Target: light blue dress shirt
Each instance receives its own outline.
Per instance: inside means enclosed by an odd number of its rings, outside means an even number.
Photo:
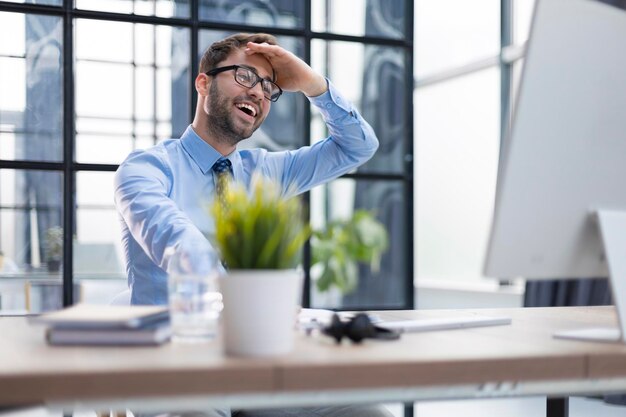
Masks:
[[[214,225],[207,208],[215,192],[215,181],[211,166],[222,156],[198,136],[190,125],[179,139],[169,139],[151,148],[132,152],[119,167],[115,176],[115,203],[120,217],[128,283],[132,290],[131,304],[167,304],[167,270],[169,258],[165,248],[189,244],[213,249],[206,237],[214,234]],[[351,104],[328,82],[329,89],[325,94],[308,99],[320,111],[328,127],[330,136],[324,140],[292,151],[270,152],[263,149],[241,150],[226,156],[232,163],[234,180],[248,185],[253,173],[257,171],[279,183],[293,194],[299,194],[346,173],[370,159],[378,147],[378,141],[372,129]]]

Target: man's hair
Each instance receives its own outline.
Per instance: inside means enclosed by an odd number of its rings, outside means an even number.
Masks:
[[[271,45],[277,45],[276,39],[273,35],[262,33],[253,34],[243,33],[237,33],[239,34],[232,35],[222,40],[212,43],[204,53],[199,64],[199,72],[204,73],[216,68],[219,63],[223,61],[236,49],[244,48],[248,42],[259,43],[267,43]]]

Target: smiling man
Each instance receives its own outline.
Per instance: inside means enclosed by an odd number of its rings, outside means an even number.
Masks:
[[[213,250],[206,236],[213,234],[214,226],[205,204],[218,193],[218,176],[229,171],[235,181],[248,185],[254,172],[280,183],[289,196],[307,191],[315,186],[332,180],[366,162],[376,152],[378,141],[372,129],[348,101],[321,75],[315,72],[303,61],[277,45],[274,37],[266,34],[237,34],[212,44],[203,55],[195,82],[198,98],[194,120],[179,139],[169,139],[151,148],[132,152],[117,170],[115,178],[115,201],[121,220],[127,272],[132,304],[167,304],[167,274],[170,252],[166,248],[176,248],[183,244]],[[283,91],[303,93],[321,113],[327,125],[330,136],[314,145],[291,151],[269,152],[263,149],[237,150],[237,144],[253,134],[269,114],[272,103],[279,99]],[[292,410],[238,411],[237,416],[259,416],[372,417],[391,416],[384,408],[373,406],[347,406]],[[229,410],[215,410],[197,414],[205,416],[229,416]]]
[[[192,125],[195,132],[212,146],[222,146],[216,149],[223,155],[228,155],[235,151],[235,147],[238,142],[251,136],[269,114],[272,102],[277,101],[284,91],[301,92],[310,98],[322,95],[328,90],[326,79],[312,70],[309,66],[294,55],[278,46],[273,36],[262,34],[253,35],[239,34],[215,43],[205,52],[200,64],[200,73],[196,79],[196,88],[199,98],[194,121]],[[374,141],[371,145],[378,143],[372,133]]]
[[[133,151],[120,166],[115,175],[115,203],[120,215],[128,281],[132,292],[131,303],[136,304],[167,304],[167,272],[170,251],[165,248],[187,244],[213,249],[206,237],[214,234],[214,224],[207,211],[207,202],[216,195],[218,173],[231,172],[234,180],[248,185],[253,173],[257,172],[281,184],[291,195],[301,193],[344,174],[365,162],[376,152],[378,142],[374,132],[355,109],[334,87],[329,81],[296,56],[277,45],[274,37],[266,34],[237,34],[212,44],[203,55],[195,82],[198,98],[194,120],[179,139],[168,139],[150,149]],[[252,135],[269,114],[273,102],[279,99],[283,92],[303,93],[321,113],[328,127],[329,137],[312,145],[291,151],[269,152],[263,149],[237,150],[237,144]]]

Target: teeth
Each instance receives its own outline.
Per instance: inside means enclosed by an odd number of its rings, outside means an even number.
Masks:
[[[242,103],[238,103],[240,104],[236,104],[236,108],[237,107],[240,109],[244,108],[249,110],[252,116],[255,117],[256,115],[256,109],[252,106],[248,104]]]

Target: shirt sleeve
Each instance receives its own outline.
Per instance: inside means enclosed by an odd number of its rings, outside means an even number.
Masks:
[[[266,157],[269,166],[279,170],[282,166],[283,171],[275,175],[281,179],[282,186],[290,195],[302,193],[317,185],[324,183],[345,174],[366,162],[373,156],[378,148],[378,140],[373,130],[349,101],[343,97],[330,81],[328,81],[328,91],[319,96],[309,98],[310,102],[319,110],[328,128],[330,135],[325,139],[310,146],[306,146],[296,150],[290,151],[268,153]]]
[[[115,202],[117,209],[135,241],[139,244],[149,258],[163,270],[167,271],[170,252],[165,250],[170,247],[178,248],[181,243],[193,245],[201,249],[214,250],[209,242],[189,218],[168,195],[171,188],[172,180],[171,171],[163,156],[150,152],[140,151],[129,156],[120,166],[115,175]]]

